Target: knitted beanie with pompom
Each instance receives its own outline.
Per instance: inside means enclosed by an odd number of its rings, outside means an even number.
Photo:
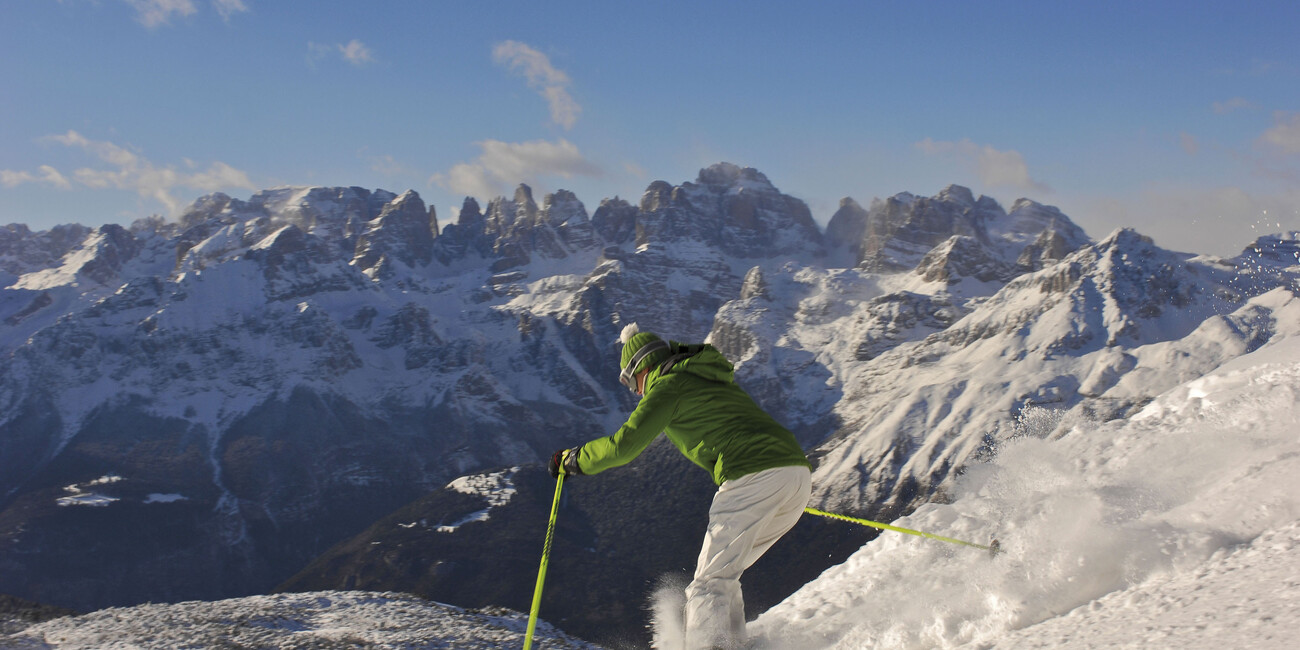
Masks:
[[[620,367],[625,375],[633,376],[643,369],[651,367],[665,360],[669,355],[669,349],[660,337],[650,332],[640,332],[636,322],[624,327],[620,339],[623,345],[620,363]],[[628,369],[628,365],[642,348],[656,342],[660,344],[637,363],[635,368]]]

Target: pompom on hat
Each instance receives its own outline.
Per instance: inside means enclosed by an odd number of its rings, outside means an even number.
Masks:
[[[641,370],[662,362],[669,356],[669,344],[651,332],[640,332],[636,323],[632,323],[623,329],[619,339],[623,344],[620,365],[621,369],[620,382],[635,392],[635,383],[634,378]]]

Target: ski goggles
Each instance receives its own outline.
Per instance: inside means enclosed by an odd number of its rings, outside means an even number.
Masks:
[[[635,393],[637,389],[635,379],[635,370],[644,359],[656,351],[669,349],[669,344],[661,340],[657,340],[646,344],[639,350],[634,355],[626,367],[621,370],[619,381],[631,391]]]

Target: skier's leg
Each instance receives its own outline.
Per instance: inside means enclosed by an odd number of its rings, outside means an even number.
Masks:
[[[710,519],[693,582],[687,587],[686,636],[688,649],[737,646],[744,641],[744,612],[739,580],[742,573],[794,524],[807,501],[810,488],[807,468],[793,467],[768,470],[729,481],[719,488],[710,510]]]
[[[802,467],[785,467],[770,470],[783,481],[782,495],[783,499],[761,526],[745,559],[744,568],[751,566],[761,557],[798,522],[808,504],[811,493],[811,479],[809,469]]]

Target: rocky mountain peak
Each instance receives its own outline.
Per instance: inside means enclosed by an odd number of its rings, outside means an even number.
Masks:
[[[92,257],[82,265],[80,271],[82,275],[103,285],[110,286],[119,278],[119,273],[125,264],[140,252],[142,245],[131,232],[116,224],[107,224],[97,230],[98,237]]]
[[[700,170],[696,183],[716,188],[728,188],[745,189],[776,192],[775,188],[766,176],[757,170],[749,167],[743,167],[727,162],[721,162]]]
[[[458,217],[457,225],[463,228],[474,228],[482,225],[483,214],[477,201],[472,197],[466,197],[459,212]]]
[[[74,224],[56,226],[46,231],[34,233],[24,224],[11,224],[0,229],[0,271],[18,276],[29,272],[56,266],[63,257],[82,244],[93,231],[85,226]]]
[[[409,190],[384,205],[378,216],[367,222],[357,242],[352,263],[365,271],[373,271],[385,258],[398,261],[410,268],[426,266],[433,259],[433,244],[436,234],[436,217],[426,209],[424,202],[415,191]]]
[[[587,221],[588,217],[585,207],[573,192],[561,189],[544,197],[542,208],[542,222],[552,226],[559,226],[567,223],[574,224]]]
[[[655,212],[666,208],[670,205],[673,194],[673,186],[665,181],[658,180],[651,183],[643,193],[639,205],[641,212]]]
[[[976,201],[972,191],[968,188],[960,185],[952,184],[945,188],[935,196],[936,200],[948,203],[953,203],[965,206],[974,206]]]
[[[533,224],[537,222],[538,206],[533,197],[532,191],[530,187],[524,184],[520,184],[516,189],[513,200],[516,213],[515,218],[516,222],[521,222],[527,224]]]
[[[635,237],[637,216],[639,211],[637,207],[618,197],[602,200],[591,218],[591,222],[597,234],[609,245],[616,246],[632,241]]]
[[[827,243],[832,246],[848,246],[855,254],[855,263],[860,252],[867,225],[868,211],[850,197],[844,197],[840,202],[838,210],[833,214],[828,223],[825,234]]]
[[[954,236],[972,237],[987,242],[988,236],[979,214],[973,211],[975,200],[968,189],[953,185],[934,197],[920,198],[907,193],[898,194],[884,201],[873,201],[867,217],[858,266],[868,270],[894,272],[914,269],[927,252]]]

